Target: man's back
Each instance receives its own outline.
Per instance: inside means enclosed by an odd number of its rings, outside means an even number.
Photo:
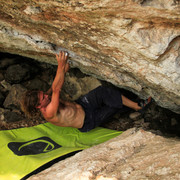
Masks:
[[[85,115],[85,113],[83,109],[80,105],[73,102],[69,102],[65,101],[62,103],[64,104],[60,103],[58,112],[57,112],[56,116],[52,117],[53,118],[48,118],[48,111],[43,111],[42,113],[45,119],[49,122],[50,122],[55,125],[63,127],[70,127],[81,128],[83,126]]]

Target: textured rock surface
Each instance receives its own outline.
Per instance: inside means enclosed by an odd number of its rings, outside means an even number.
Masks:
[[[54,64],[57,63],[53,55],[60,50],[67,50],[70,54],[70,58],[72,61],[72,66],[77,66],[83,71],[110,82],[120,87],[129,89],[142,97],[150,95],[154,98],[159,105],[170,109],[175,112],[180,113],[180,37],[180,0],[78,0],[63,1],[57,0],[41,0],[37,1],[33,0],[16,1],[10,0],[1,0],[0,9],[0,51],[18,54]]]
[[[40,173],[29,178],[29,180],[60,180],[91,180],[89,179],[104,180],[106,179],[111,180],[125,180],[154,179],[160,179],[175,180],[180,179],[180,143],[179,139],[173,139],[171,138],[167,139],[142,130],[137,131],[137,133],[135,129],[130,129],[121,135],[109,141],[94,147],[90,148],[79,153],[72,157],[62,161],[54,165],[48,169]]]

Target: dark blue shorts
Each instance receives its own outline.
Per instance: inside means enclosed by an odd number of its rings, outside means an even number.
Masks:
[[[100,125],[109,121],[109,119],[123,107],[121,93],[118,89],[108,87],[100,86],[95,89],[91,91],[87,94],[79,98],[79,99],[75,101],[82,106],[85,112],[85,118],[83,127],[79,129],[82,132],[86,132],[91,130]]]

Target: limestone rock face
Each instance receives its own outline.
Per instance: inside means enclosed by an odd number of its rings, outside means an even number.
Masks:
[[[71,66],[80,68],[84,72],[99,78],[110,82],[117,86],[130,90],[144,98],[151,95],[159,105],[170,109],[175,112],[180,113],[180,19],[180,0],[95,0],[72,0],[68,1],[62,0],[30,0],[19,1],[9,0],[1,0],[0,7],[0,51],[17,54],[53,64],[56,64],[55,54],[60,50],[67,50],[70,54]]]
[[[125,132],[119,136],[111,140],[83,151],[70,158],[63,160],[42,172],[29,178],[29,180],[51,180],[49,179],[58,180],[92,180],[90,179],[99,180],[125,180],[154,179],[173,180],[180,179],[180,154],[179,150],[180,146],[180,141],[177,139],[166,139],[157,135],[141,130],[137,131],[134,129],[130,129]]]

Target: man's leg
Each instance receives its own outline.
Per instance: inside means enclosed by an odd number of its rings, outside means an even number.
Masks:
[[[138,109],[138,105],[121,94],[121,93],[117,88],[113,88],[100,86],[95,89],[91,91],[87,94],[80,98],[80,99],[76,102],[81,104],[84,108],[86,112],[86,121],[88,120],[88,122],[86,122],[86,127],[85,126],[81,129],[79,130],[84,132],[94,128],[101,125],[103,123],[105,123],[109,121],[114,114],[121,110],[125,110],[129,109],[124,107],[126,106],[134,109]]]
[[[124,106],[128,107],[137,111],[141,109],[141,107],[135,102],[129,99],[123,95],[122,95],[120,91],[116,88],[106,87],[100,86],[95,89],[91,91],[86,95],[83,97],[85,98],[84,100],[89,103],[89,105],[93,108],[97,108],[101,107],[105,105],[110,107],[115,108],[121,109]]]
[[[138,104],[138,103],[132,101],[126,97],[122,95],[120,91],[116,88],[113,88],[100,86],[95,89],[91,91],[87,94],[80,98],[77,102],[77,103],[81,102],[80,103],[84,108],[85,106],[86,112],[87,110],[92,112],[88,113],[92,116],[91,119],[93,122],[91,123],[94,123],[92,128],[91,129],[96,127],[102,124],[103,123],[105,123],[110,120],[111,117],[116,113],[121,110],[124,110],[125,106],[129,108],[133,109],[137,111],[141,109],[142,109]]]
[[[105,106],[98,109],[95,109],[94,112],[95,116],[94,117],[94,121],[95,127],[97,127],[112,120],[113,115],[115,115],[119,110],[120,109],[109,107],[110,106]]]
[[[128,107],[137,111],[141,109],[141,107],[137,104],[139,103],[137,103],[133,101],[132,101],[126,97],[122,95],[122,101],[123,105]]]
[[[118,108],[118,109],[122,108],[123,105],[122,102],[121,92],[117,89],[109,87],[100,86],[91,91],[87,94],[80,98],[85,104],[94,109],[103,107],[104,106],[108,106],[114,108]]]

